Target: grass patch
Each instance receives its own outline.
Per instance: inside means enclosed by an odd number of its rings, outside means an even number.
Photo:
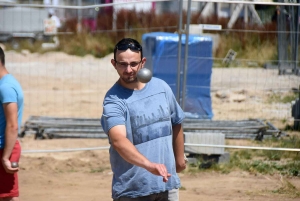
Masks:
[[[241,170],[256,174],[257,173],[269,175],[277,174],[295,177],[300,177],[300,153],[295,151],[287,151],[265,150],[229,150],[230,154],[230,162],[222,164],[217,163],[207,160],[203,160],[203,158],[198,158],[196,163],[190,165],[188,171],[194,173],[201,171],[217,171],[226,174],[234,170]],[[300,138],[297,136],[291,136],[283,139],[279,139],[275,138],[271,139],[266,139],[263,141],[254,141],[258,145],[256,146],[289,148],[300,149]]]
[[[249,160],[250,158],[251,160],[252,156],[251,150],[241,150],[239,154],[240,156],[240,158]]]
[[[185,190],[187,189],[183,186],[182,186],[178,189],[181,190]]]
[[[15,51],[20,53],[23,49],[30,50],[28,51],[32,53],[36,52],[43,53],[42,46],[41,48],[42,42],[43,41],[36,41],[29,39],[15,39],[15,40],[8,42],[4,43],[6,47],[7,50],[15,50]]]
[[[268,97],[268,98],[267,102],[270,103],[291,103],[291,102],[296,100],[299,95],[296,93],[289,93],[284,95],[282,94],[274,93],[272,94]]]
[[[104,35],[103,36],[99,35],[93,35],[85,33],[80,33],[82,34],[78,34],[67,36],[61,36],[59,40],[60,40],[60,45],[58,49],[56,50],[60,51],[68,53],[67,54],[80,56],[84,56],[88,54],[92,55],[98,58],[99,58],[103,57],[112,52],[114,47],[112,42],[110,38]]]
[[[106,168],[100,167],[99,168],[93,169],[90,170],[90,173],[99,173],[103,172]]]
[[[214,56],[214,57],[223,58],[218,61],[214,61],[214,66],[219,67],[225,66],[221,64],[222,60],[230,49],[234,50],[237,54],[235,60],[226,67],[260,67],[264,66],[265,62],[268,60],[272,60],[277,51],[277,44],[275,40],[271,39],[262,40],[255,34],[247,34],[243,35],[232,33],[227,35],[223,34],[220,35],[220,41],[222,41],[222,45],[219,46]],[[237,40],[238,37],[241,40]]]
[[[286,180],[282,179],[281,180],[282,185],[281,187],[277,189],[272,191],[272,193],[277,194],[284,195],[288,195],[289,197],[296,198],[300,197],[300,190],[295,187],[292,183]]]

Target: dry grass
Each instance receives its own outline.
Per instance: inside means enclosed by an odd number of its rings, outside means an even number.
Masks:
[[[281,180],[281,186],[277,189],[272,191],[273,193],[281,195],[287,195],[288,197],[295,198],[300,198],[300,190],[293,185],[290,181],[287,180],[282,177],[281,176],[280,182]]]

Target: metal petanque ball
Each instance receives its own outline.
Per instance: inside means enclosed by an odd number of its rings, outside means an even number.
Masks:
[[[152,77],[152,73],[149,69],[145,68],[143,68],[139,70],[137,74],[137,78],[140,82],[145,83],[149,82],[150,81]]]
[[[17,168],[18,166],[18,162],[11,162],[11,167],[13,168]]]

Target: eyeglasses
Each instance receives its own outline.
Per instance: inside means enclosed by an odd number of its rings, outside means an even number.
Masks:
[[[133,68],[138,66],[142,61],[142,60],[138,62],[133,62],[129,63],[125,62],[119,62],[115,60],[116,64],[117,67],[121,68],[126,69],[128,65]]]
[[[116,46],[115,49],[118,50],[127,50],[129,48],[130,50],[137,51],[141,51],[142,49],[142,47],[138,44],[128,43],[130,44],[121,44]]]

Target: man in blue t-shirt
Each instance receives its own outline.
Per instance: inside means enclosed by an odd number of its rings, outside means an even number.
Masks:
[[[114,51],[114,58],[110,61],[120,77],[115,84],[111,87],[104,98],[103,107],[103,114],[101,118],[101,124],[104,131],[109,135],[110,149],[110,162],[113,173],[112,186],[112,197],[114,201],[120,201],[124,200],[129,201],[166,201],[168,200],[175,201],[179,200],[178,190],[181,184],[177,173],[185,169],[186,166],[184,158],[184,141],[183,132],[181,124],[184,118],[184,113],[178,104],[174,96],[170,87],[162,80],[154,77],[147,83],[140,82],[137,78],[137,72],[144,67],[146,60],[143,56],[142,47],[136,40],[129,38],[124,38],[116,44]]]
[[[3,51],[1,47],[0,48],[0,114],[0,156],[1,160],[0,167],[0,201],[3,200],[19,201],[18,175],[17,173],[20,168],[12,166],[13,162],[18,162],[20,157],[21,149],[20,145],[17,139],[21,124],[22,120],[23,106],[23,92],[21,87],[17,80],[10,74],[5,67],[5,56]]]

